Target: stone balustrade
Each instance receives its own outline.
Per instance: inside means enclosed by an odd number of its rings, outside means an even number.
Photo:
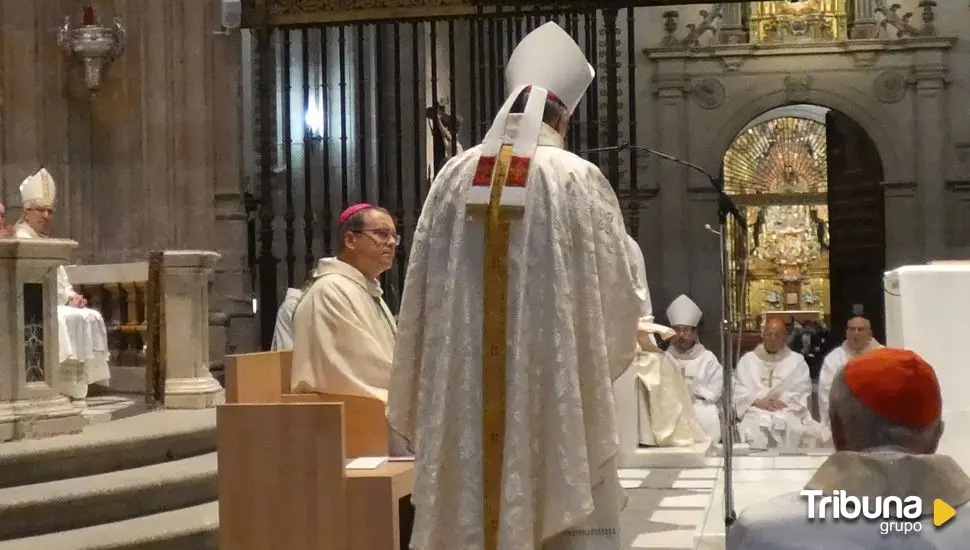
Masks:
[[[77,432],[81,430],[85,423],[78,409],[66,397],[53,390],[52,383],[59,360],[58,348],[59,334],[57,323],[57,267],[65,264],[77,245],[74,241],[50,239],[38,240],[0,239],[0,441]]]
[[[152,253],[148,261],[125,264],[64,266],[75,290],[87,297],[90,307],[97,308],[103,315],[109,334],[114,389],[145,392],[147,396],[169,408],[209,408],[224,402],[224,389],[209,372],[208,297],[209,283],[218,254],[207,251],[161,251]],[[35,240],[2,239],[0,243],[0,317],[0,324],[0,441],[35,434],[53,434],[80,430],[83,423],[75,408],[49,386],[57,365],[58,355],[56,300],[56,268],[65,265],[77,243],[53,239]]]

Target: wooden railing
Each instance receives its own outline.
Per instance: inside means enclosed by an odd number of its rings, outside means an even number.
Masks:
[[[91,308],[97,309],[102,315],[106,324],[112,377],[110,387],[116,391],[139,393],[146,392],[146,368],[150,366],[149,349],[149,299],[148,294],[149,262],[136,263],[68,266],[66,270],[75,291],[85,296]]]

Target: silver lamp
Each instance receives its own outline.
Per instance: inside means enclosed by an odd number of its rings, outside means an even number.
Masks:
[[[58,45],[81,60],[84,66],[84,79],[89,90],[96,91],[100,88],[103,69],[120,54],[124,47],[125,39],[125,32],[120,19],[115,17],[111,26],[101,26],[91,5],[84,7],[83,24],[76,28],[71,28],[70,16],[65,17],[62,26],[58,29],[57,36]]]

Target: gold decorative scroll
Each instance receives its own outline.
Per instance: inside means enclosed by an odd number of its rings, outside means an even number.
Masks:
[[[510,233],[510,219],[507,211],[500,206],[501,194],[508,178],[512,147],[507,145],[501,149],[495,165],[486,216],[485,235],[485,253],[483,275],[483,340],[482,344],[483,442],[482,470],[484,546],[484,550],[498,550],[498,535],[501,519],[501,501],[506,419],[508,264]]]

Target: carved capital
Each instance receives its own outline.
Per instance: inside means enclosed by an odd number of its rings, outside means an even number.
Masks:
[[[674,75],[659,75],[654,79],[653,86],[653,93],[659,97],[673,98],[682,97],[690,90],[690,84],[687,76],[683,74],[678,74]]]

